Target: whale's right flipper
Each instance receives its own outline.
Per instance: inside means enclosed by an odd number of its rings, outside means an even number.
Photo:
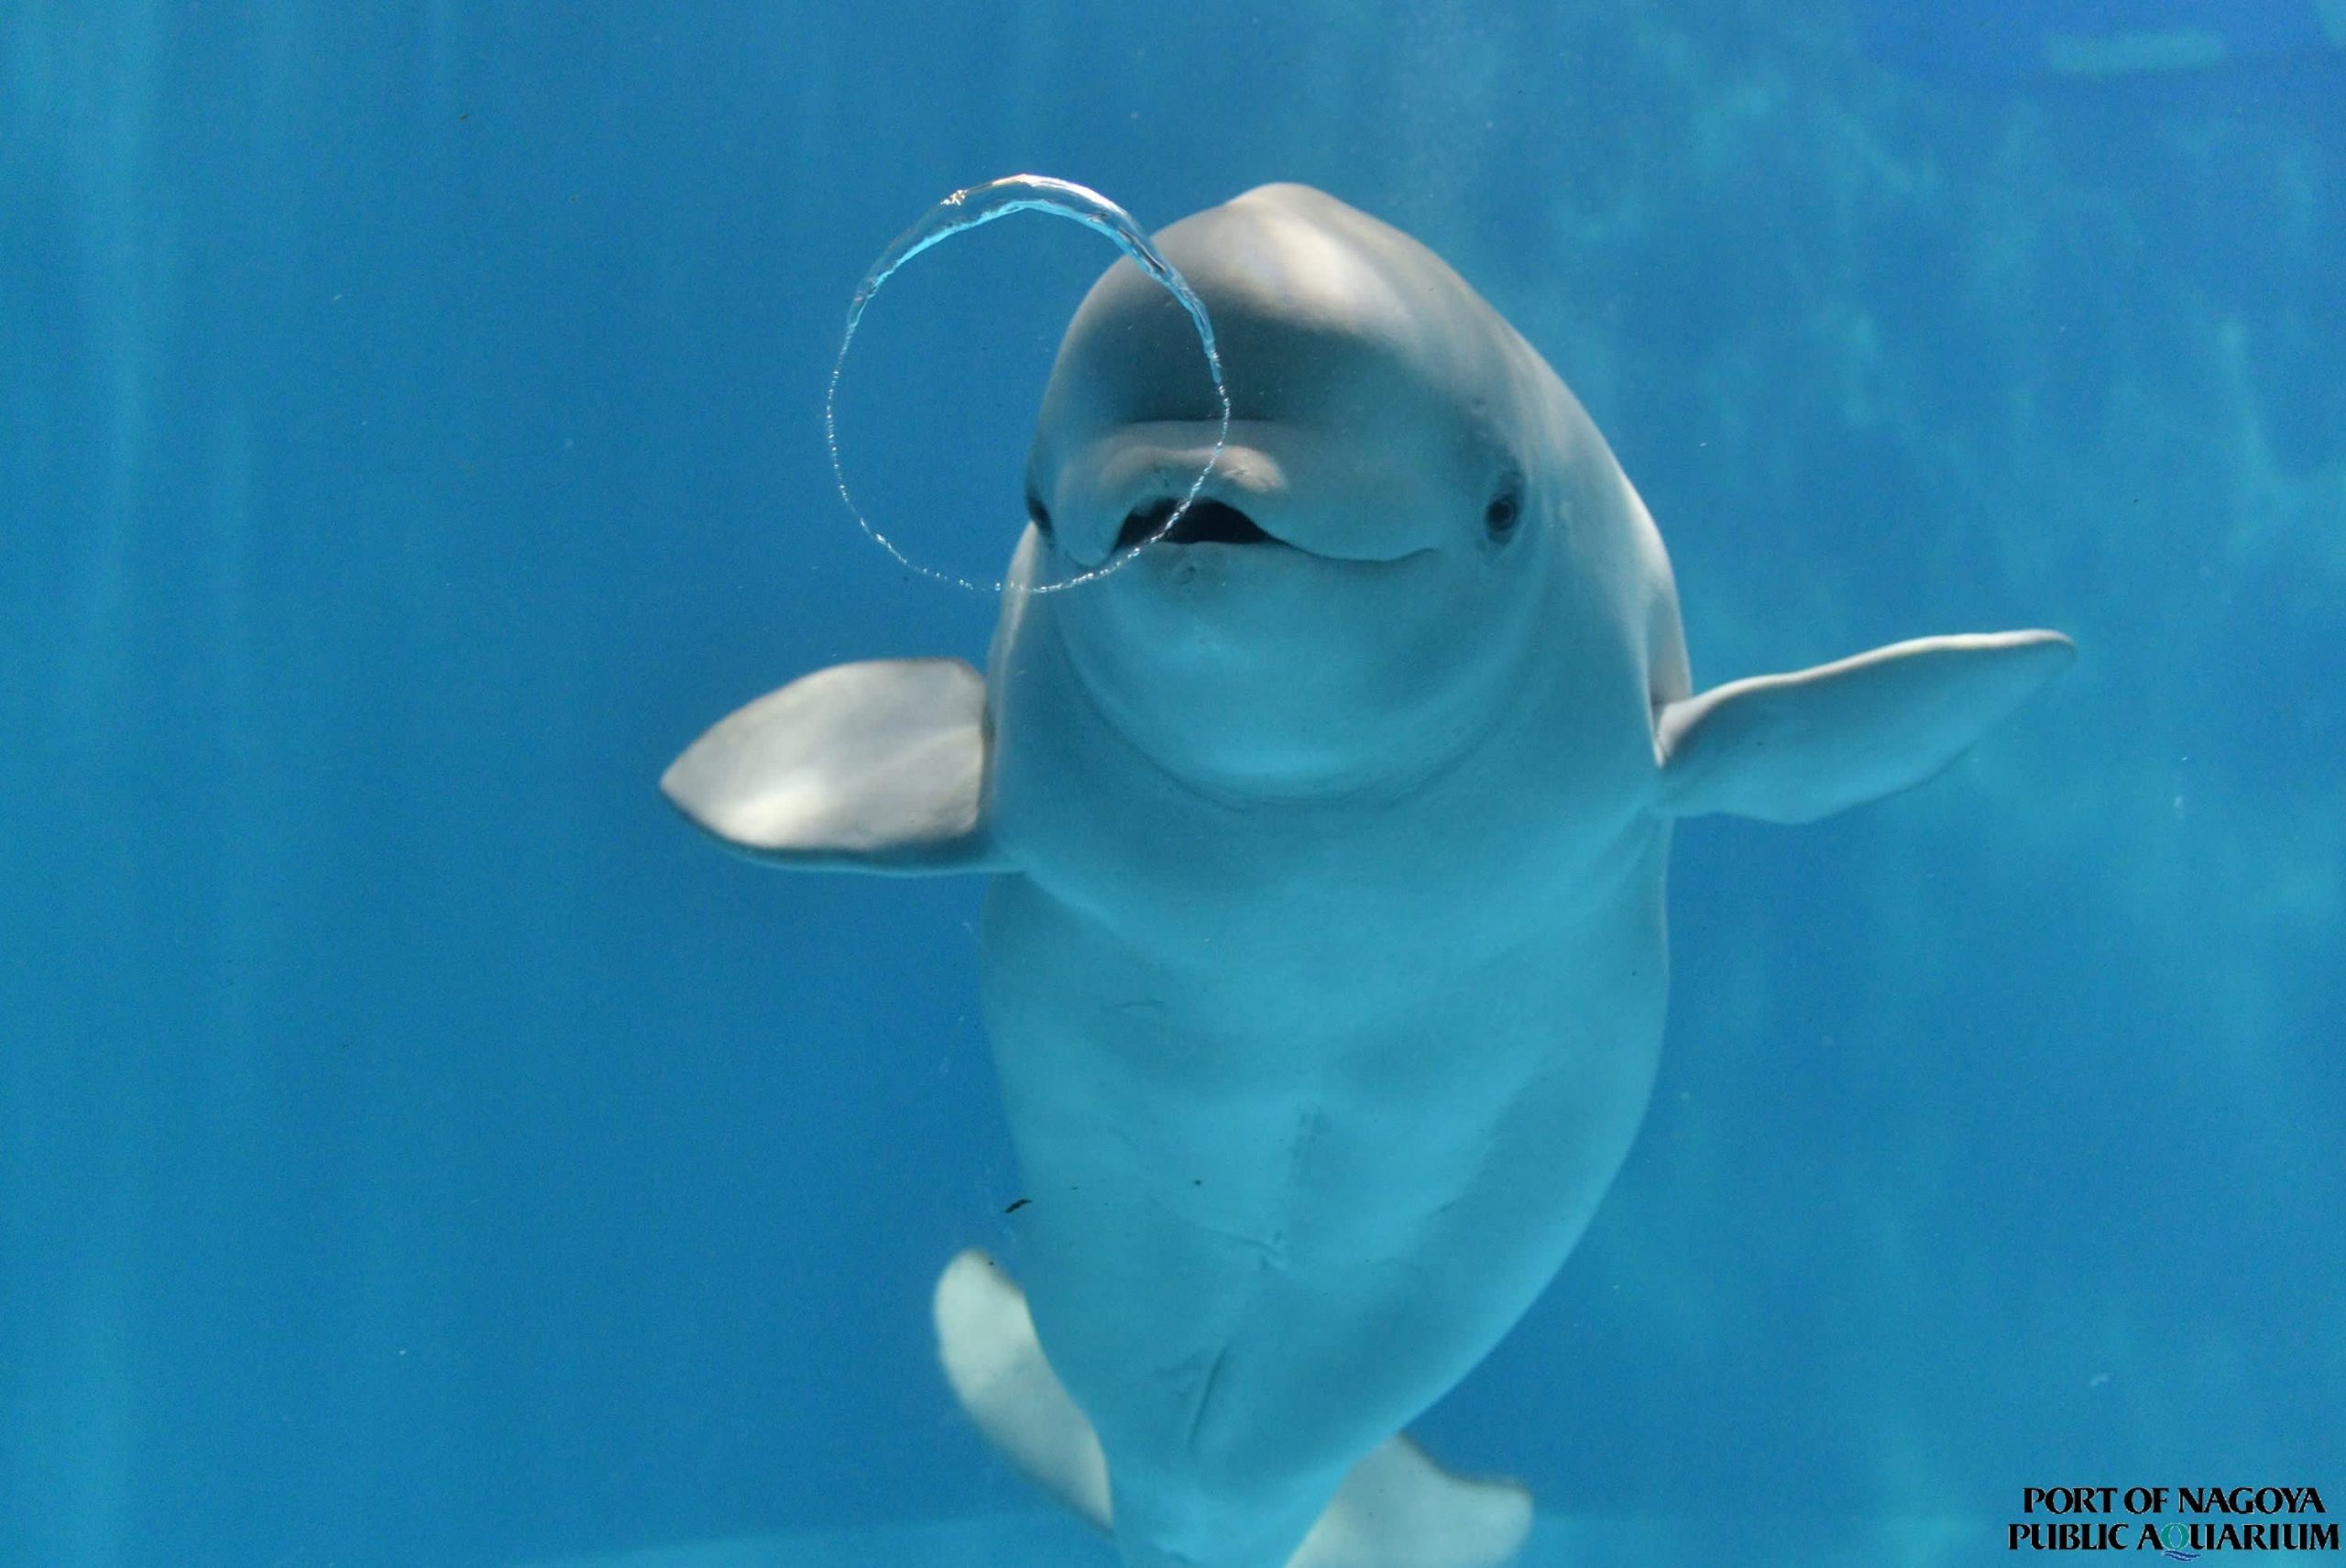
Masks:
[[[899,659],[842,664],[811,674],[744,707],[707,731],[673,763],[660,782],[664,795],[688,820],[738,851],[783,867],[916,875],[1005,870],[984,815],[988,741],[984,680],[968,664],[954,659]]]
[[[1048,1367],[1022,1292],[993,1260],[972,1249],[957,1256],[941,1276],[933,1302],[941,1361],[955,1395],[981,1431],[1022,1472],[1099,1529],[1113,1530],[1108,1470],[1093,1428]],[[1396,1436],[1354,1466],[1288,1568],[1500,1568],[1518,1552],[1530,1529],[1533,1509],[1528,1491],[1513,1482],[1466,1479],[1446,1472],[1405,1436]]]

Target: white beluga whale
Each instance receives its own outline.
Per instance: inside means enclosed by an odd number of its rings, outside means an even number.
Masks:
[[[2067,640],[2045,630],[1932,638],[1694,693],[1661,538],[1602,437],[1544,360],[1437,257],[1405,235],[1313,189],[1275,184],[1176,224],[1157,243],[1204,302],[1221,343],[1233,419],[1195,504],[1162,529],[1212,454],[1222,410],[1182,306],[1128,260],[1104,274],[1069,324],[1040,413],[1028,497],[986,674],[944,658],[854,663],[810,674],[724,719],[674,762],[663,786],[685,815],[729,845],[787,867],[992,876],[981,933],[984,1013],[1028,1201],[1014,1214],[1021,1281],[974,1252],[947,1268],[934,1301],[944,1368],[974,1421],[1026,1473],[1112,1534],[1130,1568],[1469,1568],[1510,1559],[1530,1523],[1520,1487],[1448,1475],[1398,1433],[1495,1346],[1563,1264],[1631,1146],[1653,1082],[1665,1004],[1664,870],[1674,820],[1710,812],[1798,823],[1914,784],[1939,771],[2072,658]],[[1136,558],[1064,592],[1036,592],[1138,547]]]

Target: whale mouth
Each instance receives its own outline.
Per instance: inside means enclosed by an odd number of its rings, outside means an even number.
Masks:
[[[1187,508],[1160,540],[1157,537],[1178,504],[1176,499],[1167,498],[1133,510],[1123,524],[1114,548],[1120,553],[1151,543],[1182,545],[1206,543],[1237,544],[1274,544],[1279,543],[1240,510],[1222,502],[1200,499]]]

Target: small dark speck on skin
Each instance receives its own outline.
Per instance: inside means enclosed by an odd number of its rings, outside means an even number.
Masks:
[[[1022,1197],[1010,1204],[1003,1211],[1004,1215],[1013,1214],[1030,1204],[1031,1199]]]

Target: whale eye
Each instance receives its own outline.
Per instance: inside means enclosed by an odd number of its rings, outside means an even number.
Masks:
[[[1053,527],[1049,514],[1038,494],[1030,490],[1026,497],[1026,509],[1030,521],[1039,532],[1047,538],[1052,536]]]
[[[1504,542],[1511,536],[1519,522],[1522,510],[1520,478],[1511,474],[1505,479],[1486,507],[1484,519],[1487,536],[1494,542]]]

